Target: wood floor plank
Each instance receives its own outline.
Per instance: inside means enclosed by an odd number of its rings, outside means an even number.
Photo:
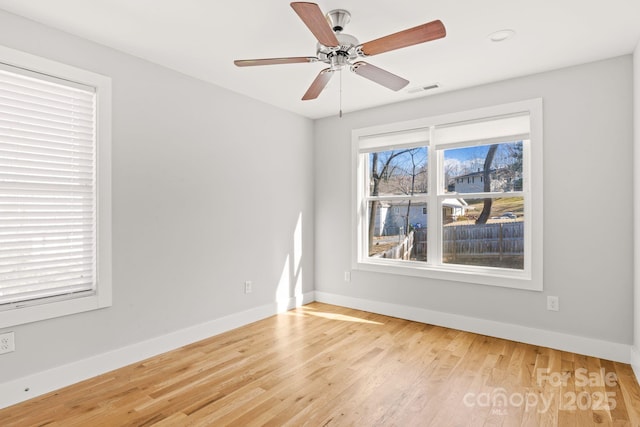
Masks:
[[[640,388],[629,365],[561,351],[320,303],[313,303],[125,367],[11,407],[0,410],[0,425],[5,426],[265,426],[505,426],[640,426]],[[615,404],[603,405],[601,399],[609,396]]]

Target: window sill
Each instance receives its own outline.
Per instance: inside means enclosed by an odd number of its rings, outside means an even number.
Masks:
[[[511,271],[506,269],[473,267],[468,269],[463,266],[428,266],[421,262],[386,260],[376,260],[375,262],[359,261],[354,263],[353,268],[357,270],[389,274],[418,277],[466,283],[470,283],[524,290],[537,291],[543,291],[541,278],[535,278],[529,273],[522,271]]]
[[[74,314],[104,308],[111,306],[111,298],[104,295],[93,294],[91,295],[66,299],[55,301],[44,301],[39,304],[30,305],[12,308],[0,312],[0,329],[13,326]]]

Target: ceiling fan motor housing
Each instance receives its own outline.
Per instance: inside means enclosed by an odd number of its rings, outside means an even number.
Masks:
[[[336,36],[339,42],[339,46],[333,47],[325,46],[319,43],[317,45],[317,57],[319,61],[329,64],[334,71],[349,63],[349,61],[356,59],[358,55],[356,47],[360,45],[358,39],[352,35],[337,33]]]
[[[326,13],[326,18],[330,26],[334,32],[339,43],[339,46],[327,46],[317,43],[317,56],[318,60],[330,65],[332,71],[336,71],[342,68],[346,65],[350,65],[350,61],[358,58],[357,47],[359,43],[358,39],[351,35],[341,33],[346,25],[350,22],[351,15],[347,10],[341,9],[336,9]]]

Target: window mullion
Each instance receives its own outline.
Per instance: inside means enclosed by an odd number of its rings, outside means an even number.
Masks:
[[[429,177],[428,200],[427,204],[428,208],[428,216],[427,220],[428,224],[427,251],[427,263],[431,265],[439,265],[440,263],[442,250],[439,243],[441,240],[441,232],[438,224],[440,221],[440,214],[438,210],[438,190],[441,186],[441,180],[439,172],[442,162],[441,155],[435,147],[437,142],[434,140],[435,130],[435,126],[430,127],[430,143],[428,147]]]
[[[440,196],[443,198],[453,198],[476,199],[492,198],[515,197],[526,197],[526,192],[522,191],[510,191],[508,192],[498,192],[464,193],[458,193],[454,192],[441,194]]]

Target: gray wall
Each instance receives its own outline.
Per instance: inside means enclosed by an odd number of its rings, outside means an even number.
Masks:
[[[345,115],[342,119],[331,117],[317,121],[315,130],[316,256],[316,291],[433,310],[627,344],[632,342],[633,301],[632,162],[633,125],[632,114],[632,59],[631,55],[608,60],[418,99]],[[425,117],[539,97],[544,100],[544,292],[534,292],[446,281],[354,271],[350,283],[343,282],[343,272],[350,270],[351,200],[349,185],[351,178],[351,129]],[[546,311],[546,295],[557,295],[560,299],[560,312]]]
[[[634,217],[633,221],[634,229],[634,333],[634,345],[635,355],[638,359],[631,361],[635,364],[636,375],[640,382],[640,40],[634,52],[633,72],[634,78],[634,158],[634,186],[633,190],[634,210]]]
[[[291,265],[285,275],[294,276],[294,230],[302,215],[302,289],[305,293],[313,290],[313,125],[312,121],[110,49],[0,11],[0,44],[110,76],[113,84],[113,308],[14,327],[17,351],[0,357],[0,382],[31,374],[217,318],[274,302],[277,288],[288,256]],[[243,280],[253,280],[253,294],[243,294]]]

